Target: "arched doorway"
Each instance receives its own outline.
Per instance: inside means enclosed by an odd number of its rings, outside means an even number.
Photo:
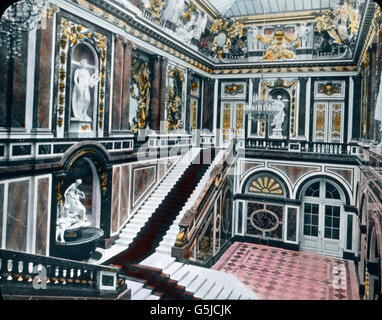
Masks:
[[[369,277],[369,284],[367,288],[364,288],[369,291],[365,295],[371,300],[377,300],[381,299],[381,261],[380,250],[381,250],[379,241],[378,236],[377,225],[373,220],[372,226],[373,224],[371,233],[369,237],[369,242],[367,256],[368,261],[367,264],[367,270]]]
[[[334,182],[325,178],[319,178],[313,180],[302,189],[301,198],[302,202],[301,215],[300,249],[310,251],[316,252],[328,255],[342,256],[344,245],[344,212],[345,196],[341,188]]]

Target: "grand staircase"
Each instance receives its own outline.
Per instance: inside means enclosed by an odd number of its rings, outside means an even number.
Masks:
[[[220,271],[178,262],[171,255],[171,249],[175,242],[176,236],[179,231],[179,223],[184,215],[193,205],[204,189],[214,168],[224,156],[223,149],[216,154],[214,149],[206,149],[202,150],[193,148],[178,162],[148,198],[122,231],[120,237],[112,248],[107,250],[102,260],[102,264],[110,264],[123,270],[130,278],[128,284],[132,289],[131,300],[189,299],[257,299],[256,295],[233,275]]]
[[[141,218],[129,224],[133,223],[134,230],[139,230],[135,237],[125,238],[129,243],[128,248],[107,261],[107,263],[118,265],[125,265],[138,263],[153,253],[183,207],[215,157],[215,149],[210,149],[206,150],[202,149],[193,161],[188,166],[174,186],[168,191],[163,185],[163,189],[158,189],[168,193],[164,197],[163,201],[161,202],[162,195],[158,195],[158,200],[151,204],[154,206],[160,203],[152,214],[153,207],[150,208],[150,204],[145,204],[140,210],[140,214],[136,215]],[[143,215],[147,212],[147,216]]]

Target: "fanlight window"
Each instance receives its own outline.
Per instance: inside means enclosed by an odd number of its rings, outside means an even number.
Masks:
[[[320,182],[318,181],[314,183],[313,183],[306,189],[305,196],[311,197],[315,197],[319,198],[320,196]]]
[[[248,188],[248,192],[253,193],[261,193],[280,196],[284,195],[284,191],[282,186],[278,179],[272,176],[268,175],[261,175],[263,176],[258,176],[252,179],[250,183]]]

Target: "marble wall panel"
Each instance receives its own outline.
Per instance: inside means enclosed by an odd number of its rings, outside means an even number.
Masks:
[[[37,205],[36,216],[37,214],[36,221],[36,245],[35,250],[36,254],[47,255],[47,242],[48,236],[47,231],[48,225],[49,203],[49,178],[42,178],[37,180]]]
[[[27,234],[28,212],[28,201],[29,197],[28,196],[30,184],[29,180],[25,180],[21,181],[9,182],[8,193],[8,202],[7,219],[6,242],[6,249],[25,252],[27,248]]]
[[[147,192],[148,192],[155,183],[157,178],[157,168],[156,164],[148,166],[139,168],[133,168],[133,206],[137,205],[141,197]]]
[[[165,175],[168,170],[168,159],[163,159],[165,160],[159,160],[158,167],[158,180],[162,179],[164,175]]]
[[[315,167],[305,167],[289,165],[270,165],[270,167],[276,168],[282,171],[287,174],[293,184],[295,184],[298,179],[304,175],[314,172],[319,172],[321,168]]]
[[[130,165],[126,165],[121,167],[121,180],[120,201],[121,201],[120,208],[120,218],[119,229],[125,223],[128,217],[129,213],[130,197],[129,199],[130,181]]]
[[[113,169],[112,186],[112,194],[111,215],[111,232],[113,233],[118,231],[118,220],[120,204],[120,191],[119,193],[120,187],[120,167],[114,167]]]

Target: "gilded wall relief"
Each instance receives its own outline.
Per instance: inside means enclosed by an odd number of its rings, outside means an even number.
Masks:
[[[210,29],[210,33],[213,38],[211,43],[209,47],[209,54],[219,58],[220,60],[225,55],[232,53],[241,55],[243,54],[244,42],[242,38],[244,35],[244,26],[240,21],[227,20],[224,18],[217,18],[213,23]]]
[[[223,139],[224,143],[229,137],[229,136],[231,129],[231,103],[224,103],[223,108]]]
[[[169,82],[169,86],[167,90],[167,124],[168,132],[172,132],[175,130],[181,129],[183,125],[182,122],[182,111],[184,98],[183,97],[183,86],[185,79],[184,75],[184,71],[179,67],[174,67],[169,69],[168,74]]]
[[[222,98],[243,99],[247,98],[246,97],[247,87],[247,83],[245,82],[223,82],[222,85],[222,95],[221,93]]]
[[[191,81],[190,88],[190,94],[195,96],[199,96],[200,92],[200,81],[197,79],[193,78]]]
[[[130,88],[130,107],[131,117],[135,116],[131,121],[131,130],[133,133],[137,133],[141,130],[147,128],[148,115],[148,111],[150,103],[150,94],[151,90],[150,77],[150,72],[147,66],[147,62],[134,58],[132,62],[132,70]]]
[[[331,105],[332,107],[332,111],[331,109],[332,115],[331,134],[331,141],[341,141],[341,135],[342,129],[341,131],[342,121],[342,104],[340,103],[335,103]]]
[[[314,110],[315,119],[314,124],[314,136],[316,141],[324,141],[326,136],[325,134],[326,132],[326,113],[327,105],[324,103],[319,103],[315,105]]]
[[[190,101],[190,107],[191,125],[191,129],[193,130],[197,129],[197,114],[198,104],[198,100],[194,98],[191,98]]]
[[[244,105],[243,103],[239,103],[238,105],[237,103],[235,110],[236,108],[236,133],[239,134],[240,134],[243,129],[244,117]]]
[[[329,99],[336,98],[344,98],[345,96],[345,82],[343,81],[315,81],[315,89],[314,87],[315,94],[315,98]]]
[[[340,53],[340,55],[345,56],[352,53],[351,47],[355,42],[359,27],[359,21],[360,17],[358,1],[356,2],[345,1],[342,6],[334,10],[332,8],[319,13],[315,19],[315,39],[316,47],[315,54],[320,55],[330,54],[333,55]]]

